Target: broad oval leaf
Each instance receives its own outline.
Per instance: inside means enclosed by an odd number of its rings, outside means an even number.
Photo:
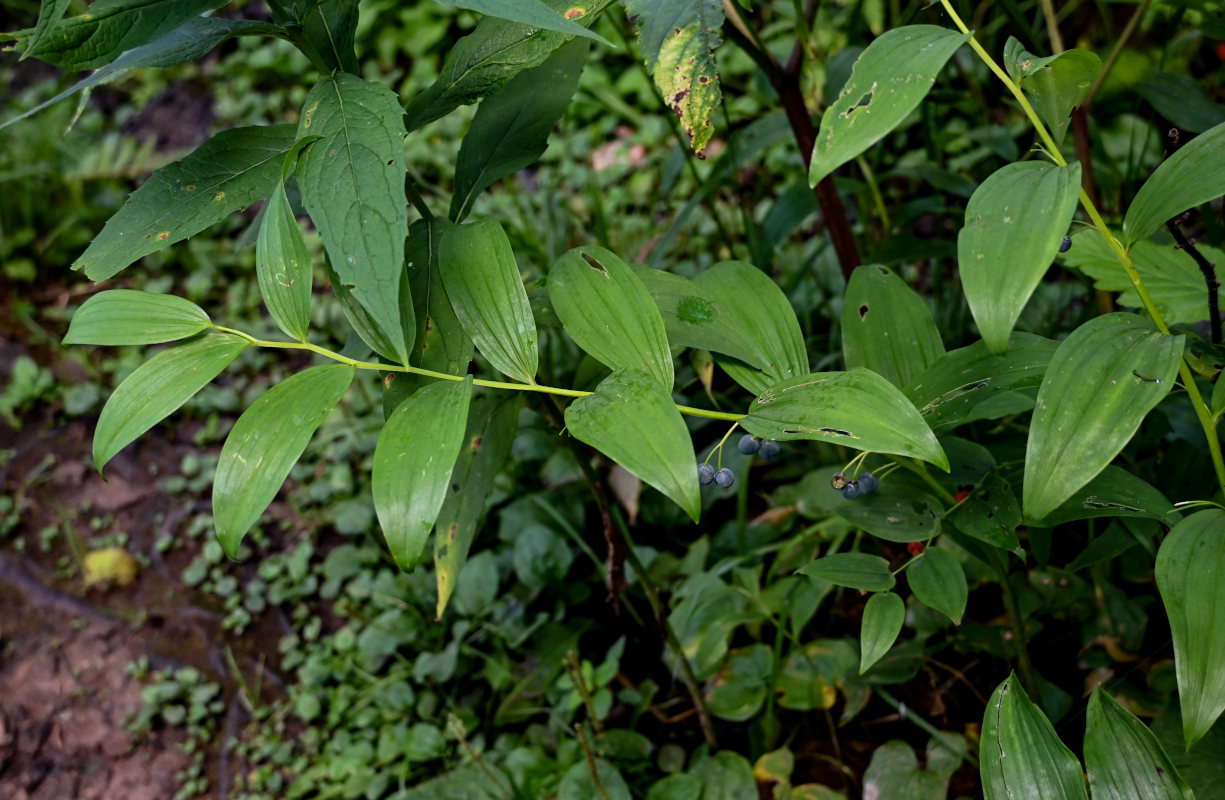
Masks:
[[[533,383],[538,366],[537,330],[518,267],[507,236],[497,221],[486,218],[462,225],[445,227],[441,235],[438,255],[441,278],[456,316],[477,347],[496,369],[524,383]]]
[[[925,97],[938,74],[955,51],[969,39],[969,35],[932,25],[910,25],[889,30],[872,42],[856,61],[851,74],[838,97],[824,112],[812,156],[809,178],[810,185],[814,186],[840,166],[860,155],[901,123]]]
[[[1099,316],[1075,330],[1056,350],[1041,386],[1030,428],[1024,474],[1023,506],[1027,520],[1040,521],[1105,468],[1131,438],[1143,419],[1171,390],[1183,349],[1183,337],[1160,334],[1147,322],[1132,314],[1116,313]]]
[[[1123,707],[1099,686],[1095,688],[1088,703],[1084,755],[1090,789],[1093,800],[1194,800],[1195,795],[1180,775],[1153,732],[1139,719]]]
[[[864,265],[852,272],[845,291],[841,319],[844,358],[847,368],[865,367],[884,377],[896,386],[902,387],[946,353],[941,337],[926,303],[893,271],[881,266]]]
[[[322,137],[301,153],[296,173],[303,203],[323,238],[338,295],[346,294],[365,311],[373,331],[356,328],[368,345],[382,356],[402,364],[407,364],[415,327],[402,300],[404,273],[404,242],[408,229],[402,111],[397,96],[384,86],[339,71],[320,80],[308,93],[297,135]]]
[[[1067,50],[1049,57],[1038,57],[1026,51],[1016,38],[1010,37],[1005,46],[1005,65],[1011,76],[1031,99],[1036,110],[1048,127],[1056,143],[1062,142],[1067,131],[1072,110],[1084,101],[1101,66],[1100,58],[1090,51],[1078,49]]]
[[[1061,742],[1049,720],[1029,699],[1014,674],[999,685],[989,700],[983,721],[980,754],[980,773],[986,800],[1088,800],[1081,766],[1075,755]]]
[[[94,281],[105,280],[140,258],[196,234],[229,215],[267,197],[279,176],[282,160],[296,139],[292,124],[235,128],[219,133],[181,160],[158,170],[132,194],[72,266]]]
[[[601,382],[594,394],[576,400],[565,411],[565,421],[568,429],[575,437],[602,452],[634,475],[672,499],[696,522],[699,517],[701,504],[695,457],[689,432],[667,389],[655,379],[640,371],[622,368]]]
[[[265,392],[239,417],[224,443],[216,471],[213,490],[213,512],[218,539],[228,557],[235,558],[242,539],[272,501],[316,430],[336,405],[353,379],[356,369],[342,363],[309,368],[286,379]]]
[[[883,557],[859,553],[835,553],[815,560],[805,565],[798,570],[801,574],[839,586],[874,592],[884,592],[892,589],[896,582],[887,562]]]
[[[1067,230],[1078,202],[1081,170],[1078,162],[1064,167],[1035,161],[1010,164],[990,175],[971,196],[965,213],[965,224],[958,237],[958,263],[965,296],[984,341],[992,352],[1002,354],[1008,346],[1009,336],[1028,299],[1057,255],[1063,234]]]
[[[610,368],[632,368],[649,374],[670,391],[673,385],[674,371],[663,320],[648,290],[632,269],[613,253],[598,246],[583,246],[571,250],[558,259],[550,269],[547,286],[550,300],[565,330],[582,349]]]
[[[873,594],[868,600],[864,608],[861,626],[859,675],[861,675],[879,660],[892,646],[902,629],[906,613],[905,604],[899,595],[887,591]]]
[[[131,373],[112,393],[101,413],[93,440],[93,456],[96,469],[100,472],[113,456],[179,407],[226,368],[250,344],[246,339],[226,333],[210,332],[194,340],[156,354]]]
[[[1225,122],[1201,134],[1178,150],[1158,167],[1139,190],[1127,211],[1123,226],[1123,242],[1128,246],[1149,236],[1164,225],[1166,221],[1197,205],[1225,195]]]
[[[62,343],[66,345],[137,345],[162,343],[193,336],[211,325],[211,320],[205,311],[190,301],[176,296],[133,290],[116,289],[100,292],[87,299],[75,313]]]
[[[949,466],[947,456],[918,411],[900,391],[881,376],[863,367],[844,372],[815,373],[779,383],[762,392],[750,405],[749,414],[739,422],[742,427],[759,438],[821,440],[861,450],[920,458],[947,470]]]
[[[907,568],[906,575],[910,587],[918,600],[949,617],[954,623],[959,625],[965,610],[968,597],[968,583],[962,566],[950,552],[937,547],[928,547],[918,559]]]
[[[379,436],[373,457],[372,492],[376,512],[390,552],[401,570],[407,571],[416,565],[447,494],[453,469],[461,449],[472,391],[472,378],[468,377],[461,381],[438,382],[421,388],[399,405],[387,420]]]
[[[709,708],[712,714],[722,719],[737,722],[747,721],[758,713],[769,690],[774,663],[773,653],[767,645],[759,643],[731,651],[727,659],[712,679],[707,682],[706,695]]]
[[[1155,576],[1169,620],[1174,644],[1176,669],[1185,743],[1188,748],[1205,735],[1225,708],[1225,640],[1225,534],[1225,511],[1210,509],[1190,515],[1175,526],[1161,544],[1156,559]]]
[[[305,341],[309,330],[312,289],[312,265],[304,238],[291,209],[283,183],[278,183],[264,211],[257,240],[256,253],[257,278],[261,294],[271,317],[287,335],[299,341]]]

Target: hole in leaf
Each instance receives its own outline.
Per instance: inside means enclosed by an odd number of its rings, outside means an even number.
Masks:
[[[875,85],[874,83],[873,88],[867,92],[854,104],[846,109],[842,114],[843,118],[848,118],[856,111],[861,108],[868,108],[872,102]]]
[[[580,255],[591,268],[607,275],[607,269],[593,257],[587,253],[581,253]]]
[[[861,320],[865,318],[869,311],[869,307],[868,304],[863,304],[859,307],[858,312]]]

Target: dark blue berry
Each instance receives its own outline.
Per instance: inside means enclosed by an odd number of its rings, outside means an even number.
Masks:
[[[850,481],[842,488],[842,494],[845,499],[853,500],[859,497],[861,493],[860,487],[858,481]]]
[[[738,446],[739,452],[745,455],[751,455],[758,452],[761,443],[758,438],[750,434],[746,434],[739,439]]]
[[[708,464],[698,464],[697,470],[700,485],[710,485],[715,479],[715,469]]]
[[[761,443],[757,454],[765,461],[773,461],[779,455],[781,448],[777,441],[771,439]]]
[[[1072,244],[1072,239],[1068,236],[1064,236],[1060,245],[1059,250],[1060,253],[1065,253],[1071,248]]]
[[[874,492],[878,487],[879,483],[879,479],[870,472],[866,472],[860,476],[857,482],[859,487],[860,493],[865,495]]]
[[[728,488],[732,486],[734,482],[734,474],[729,468],[722,468],[714,476],[713,480],[716,485],[722,488]]]

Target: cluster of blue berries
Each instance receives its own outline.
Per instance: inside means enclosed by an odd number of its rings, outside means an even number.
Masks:
[[[745,434],[738,442],[738,451],[746,456],[756,454],[766,461],[773,461],[781,452],[780,446],[776,440],[761,440],[750,434]],[[734,473],[729,468],[721,468],[716,471],[713,467],[706,463],[700,463],[697,468],[699,483],[704,486],[713,483],[722,488],[729,488],[734,484],[735,478]],[[723,447],[721,442],[716,449]]]
[[[831,486],[836,490],[840,490],[844,498],[853,500],[863,495],[871,494],[879,487],[879,479],[870,472],[865,472],[856,479],[849,479],[840,471],[831,478]]]
[[[698,471],[699,483],[702,485],[708,485],[713,483],[722,488],[728,488],[732,486],[735,479],[734,474],[729,468],[722,468],[717,471],[710,465],[704,463],[698,465]]]

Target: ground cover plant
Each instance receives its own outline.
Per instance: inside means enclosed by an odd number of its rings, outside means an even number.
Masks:
[[[155,346],[109,395],[97,421],[92,463],[98,470],[254,353],[276,381],[229,406],[238,415],[204,470],[216,540],[201,546],[182,579],[224,599],[227,629],[241,631],[272,606],[290,616],[278,668],[295,676],[271,702],[241,679],[250,726],[232,745],[248,766],[233,796],[450,797],[1173,797],[1210,796],[1225,744],[1214,724],[1225,708],[1222,461],[1218,257],[1225,148],[1219,77],[1221,10],[1216,4],[1143,3],[1123,13],[1087,4],[940,5],[695,2],[453,3],[466,11],[337,0],[259,4],[101,0],[83,10],[43,1],[33,26],[10,35],[14,52],[84,77],[1,124],[28,127],[62,100],[150,67],[174,68],[234,47],[226,68],[251,81],[280,57],[275,98],[181,157],[153,172],[74,259],[73,268],[107,285],[73,311],[65,345]],[[234,239],[268,315],[246,321],[126,276],[241,211],[251,225]],[[188,688],[160,677],[145,726],[183,716]],[[13,420],[51,388],[33,364],[3,397]],[[290,478],[294,515],[265,515]],[[216,712],[210,683],[194,724]],[[231,565],[259,556],[255,576]],[[183,793],[205,788],[197,768]]]

